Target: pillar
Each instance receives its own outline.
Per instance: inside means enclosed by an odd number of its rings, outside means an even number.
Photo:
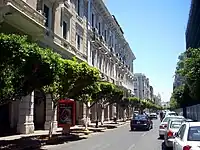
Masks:
[[[34,124],[33,120],[34,112],[34,92],[32,92],[32,93],[22,98],[22,100],[19,104],[19,111],[17,127],[17,132],[23,134],[35,133],[34,132]]]
[[[51,118],[53,109],[53,103],[51,97],[51,95],[50,94],[46,94],[46,110],[45,125],[45,130],[49,130]],[[56,107],[56,112],[55,110],[53,125],[54,123],[53,127],[53,131],[56,131],[57,129],[57,109]]]

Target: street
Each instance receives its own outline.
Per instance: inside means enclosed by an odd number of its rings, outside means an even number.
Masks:
[[[153,129],[149,131],[130,131],[129,124],[124,125],[116,129],[107,131],[104,133],[99,133],[95,135],[91,135],[88,139],[77,141],[65,144],[45,147],[48,149],[51,150],[55,149],[58,150],[66,150],[64,149],[71,150],[121,150],[164,150],[166,149],[162,148],[162,144],[163,140],[159,140],[158,137],[158,130],[160,121],[159,122],[159,119],[153,121],[154,125]]]

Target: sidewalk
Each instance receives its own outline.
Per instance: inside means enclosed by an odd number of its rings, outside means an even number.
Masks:
[[[51,140],[48,140],[48,131],[46,130],[35,131],[34,133],[30,134],[24,134],[8,136],[4,137],[0,137],[0,149],[6,150],[9,149],[15,150],[32,149],[38,149],[42,146],[47,145],[51,145],[64,143],[66,142],[80,140],[88,138],[88,134],[96,132],[103,132],[110,128],[109,126],[117,126],[115,127],[128,123],[126,122],[119,122],[115,123],[111,122],[104,122],[104,124],[101,128],[101,126],[97,127],[99,128],[91,127],[95,125],[96,124],[90,124],[89,128],[88,126],[89,131],[85,131],[85,127],[78,125],[75,126],[70,128],[71,130],[71,134],[69,135],[62,135],[62,128],[58,128],[57,131],[55,131],[53,132],[53,136]]]

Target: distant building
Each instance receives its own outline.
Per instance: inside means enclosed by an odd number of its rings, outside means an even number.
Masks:
[[[151,101],[154,101],[154,93],[153,86],[150,86],[150,97]]]
[[[158,95],[154,95],[154,103],[158,105],[161,105],[161,95],[159,93]]]
[[[151,95],[153,91],[150,91],[149,77],[148,79],[144,74],[140,73],[135,73],[134,76],[134,90],[135,96],[141,99],[147,99],[151,100]]]

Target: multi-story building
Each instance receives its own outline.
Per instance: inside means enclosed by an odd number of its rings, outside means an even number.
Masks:
[[[125,39],[122,30],[114,16],[111,15],[102,0],[24,0],[0,0],[0,31],[4,33],[15,33],[23,35],[28,35],[29,39],[37,43],[42,47],[48,47],[61,54],[65,58],[71,58],[75,56],[82,61],[86,61],[91,65],[100,69],[103,78],[128,90],[133,94],[133,61],[135,57],[130,48],[129,45]],[[52,103],[49,95],[43,96],[43,92],[38,90],[23,98],[23,101],[17,101],[2,107],[7,107],[2,114],[8,114],[7,121],[3,121],[5,126],[16,129],[20,133],[30,133],[38,129],[48,129],[50,121],[52,109]],[[84,108],[81,104],[77,104],[77,121],[84,117]],[[57,119],[55,114],[54,123],[54,127],[57,128]]]
[[[195,48],[199,48],[200,46],[200,29],[199,31],[200,27],[199,25],[200,23],[200,18],[199,20],[200,14],[200,1],[198,0],[192,0],[191,3],[190,11],[189,16],[186,32],[186,49],[190,48],[188,47]]]
[[[158,105],[161,105],[161,95],[159,93],[158,95],[154,95],[154,103]]]
[[[153,101],[154,101],[154,91],[153,86],[150,86],[150,100]]]
[[[148,100],[146,99],[150,100],[151,98],[151,93],[150,89],[149,78],[147,78],[144,74],[140,73],[135,73],[134,76],[134,90],[135,96],[141,99],[145,99]]]
[[[89,0],[88,3],[88,60],[89,64],[100,69],[103,79],[122,87],[126,90],[131,94],[134,95],[133,86],[133,61],[136,59],[129,45],[124,36],[124,33],[114,15],[109,12],[105,4],[102,0]],[[107,120],[113,116],[113,109],[111,105],[110,107],[106,109],[105,116]],[[94,108],[93,111],[97,111]],[[94,115],[93,117],[92,119],[94,119]]]

